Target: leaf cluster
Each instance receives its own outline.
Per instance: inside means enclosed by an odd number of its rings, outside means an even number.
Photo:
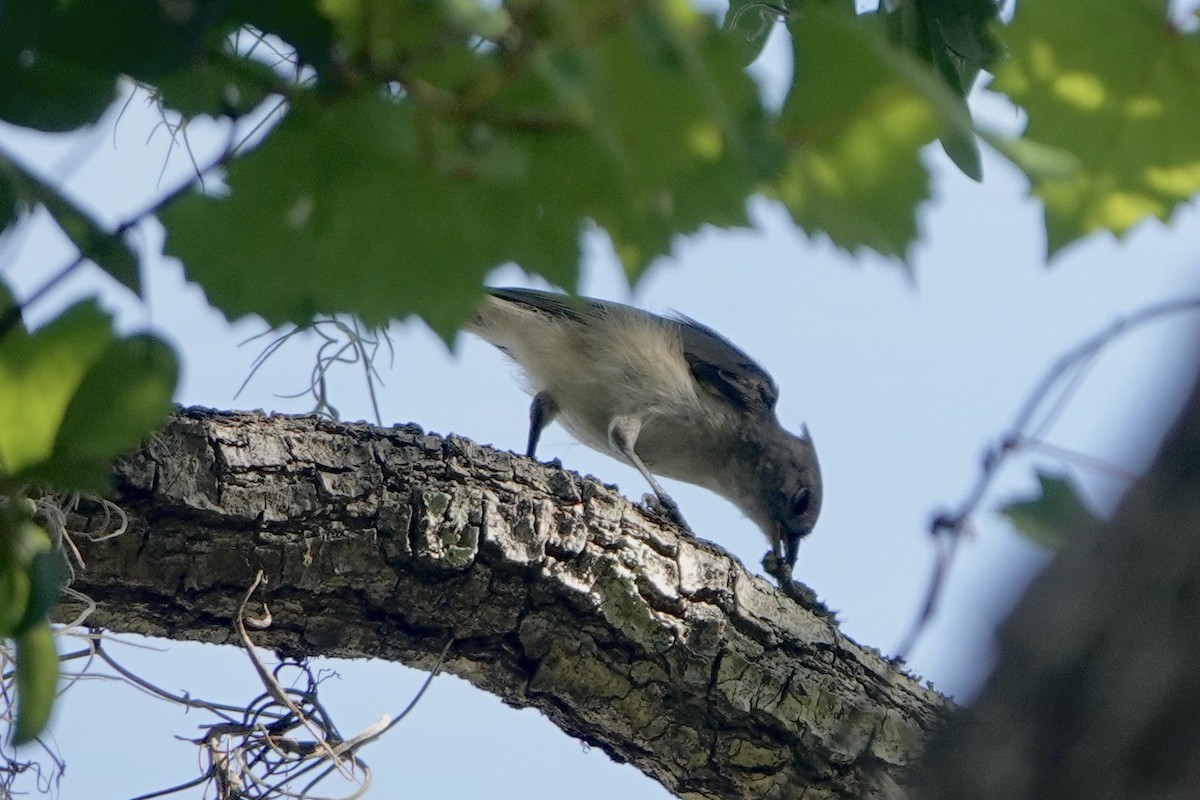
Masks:
[[[64,311],[57,319],[32,334],[14,322],[0,341],[0,640],[11,639],[15,668],[4,678],[15,681],[18,711],[11,738],[16,745],[33,740],[45,726],[57,688],[58,658],[46,613],[58,598],[64,579],[63,553],[44,528],[34,520],[28,495],[50,488],[69,491],[97,490],[106,486],[110,461],[134,447],[166,418],[177,377],[175,357],[164,343],[152,336],[115,337],[111,318],[93,301],[84,301]],[[0,293],[0,311],[12,311],[14,304]]]
[[[201,0],[9,1],[0,28],[0,120],[50,132],[91,124],[117,98],[121,81],[135,81],[183,120],[281,110],[281,119],[255,145],[222,155],[224,189],[171,196],[153,209],[167,228],[167,249],[229,317],[257,312],[273,324],[305,324],[318,314],[354,313],[369,326],[416,313],[448,339],[475,304],[486,272],[510,262],[568,288],[577,282],[581,233],[595,226],[607,232],[631,279],[670,250],[673,240],[707,225],[747,226],[746,203],[756,193],[781,201],[799,227],[850,251],[866,248],[903,260],[918,237],[917,208],[929,195],[929,168],[919,154],[935,138],[966,175],[982,178],[979,143],[966,98],[983,71],[1029,115],[1029,137],[1017,140],[980,132],[1030,175],[1033,191],[1044,200],[1052,252],[1099,228],[1123,232],[1148,214],[1164,218],[1200,188],[1196,36],[1169,20],[1166,0],[1108,0],[1069,10],[1043,0],[1024,3],[1012,26],[1001,27],[993,0],[888,0],[874,13],[857,15],[849,2],[733,2],[721,18],[684,2],[573,0],[397,0]],[[137,257],[114,235],[7,158],[0,166],[0,224],[11,224],[23,205],[45,205],[87,257],[134,287]],[[793,75],[781,108],[770,108],[746,70],[777,22],[791,39]]]

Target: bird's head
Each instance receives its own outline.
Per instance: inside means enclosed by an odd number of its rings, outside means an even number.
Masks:
[[[765,436],[757,459],[749,465],[754,474],[753,485],[744,487],[740,504],[745,513],[762,528],[781,555],[789,572],[796,560],[799,541],[813,530],[820,512],[822,503],[822,479],[813,443],[806,427],[798,437],[777,426]]]

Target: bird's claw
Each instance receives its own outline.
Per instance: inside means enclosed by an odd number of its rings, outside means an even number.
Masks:
[[[775,578],[781,585],[786,582],[791,581],[791,570],[781,556],[773,551],[768,551],[764,556],[761,563],[765,572]]]
[[[659,496],[648,492],[642,499],[643,504],[656,515],[661,516],[690,534],[694,533],[682,515],[676,502],[668,496]]]
[[[792,577],[792,569],[783,558],[773,551],[767,551],[762,560],[762,565],[765,572],[775,579],[780,589],[800,605],[827,619],[836,620],[836,615],[817,596],[813,590],[804,584],[796,581]]]

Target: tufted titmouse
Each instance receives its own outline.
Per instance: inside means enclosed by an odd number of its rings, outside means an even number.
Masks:
[[[677,506],[654,477],[654,473],[703,486],[730,500],[763,529],[773,548],[764,559],[764,567],[783,584],[789,584],[800,540],[812,530],[821,508],[822,482],[813,443],[805,427],[798,437],[782,429],[774,411],[779,391],[770,376],[751,358],[714,331],[686,317],[662,317],[623,304],[542,291],[494,288],[466,328],[510,355],[522,369],[533,397],[526,455],[534,457],[541,431],[554,420],[560,420],[579,441],[631,464],[647,479],[659,504],[672,520],[687,528]]]

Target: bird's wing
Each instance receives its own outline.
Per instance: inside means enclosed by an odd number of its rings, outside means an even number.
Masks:
[[[585,298],[561,293],[519,288],[489,288],[488,293],[497,298],[530,309],[558,317],[563,317],[581,323],[586,323],[589,309],[602,306],[604,304]]]
[[[677,318],[680,325],[684,356],[695,379],[707,390],[724,397],[741,410],[756,412],[773,411],[778,398],[778,390],[773,380],[753,359],[713,330],[680,314]]]
[[[684,357],[694,378],[708,391],[723,397],[741,410],[759,412],[774,411],[779,392],[772,379],[753,359],[710,328],[682,315],[676,315],[672,321],[618,304],[554,292],[515,288],[488,288],[489,293],[501,300],[538,312],[584,324],[595,318],[598,311],[602,314],[624,309],[648,320],[657,320],[664,325],[677,324],[681,335]]]

